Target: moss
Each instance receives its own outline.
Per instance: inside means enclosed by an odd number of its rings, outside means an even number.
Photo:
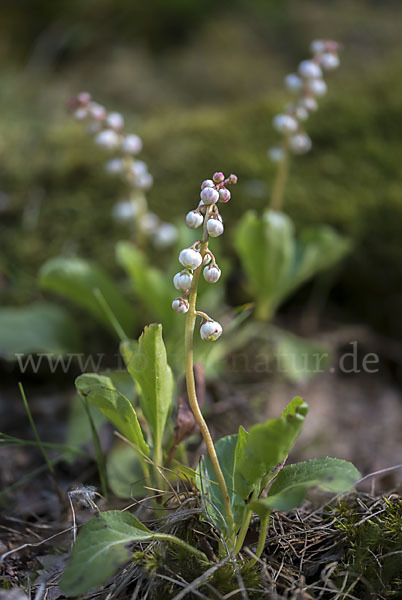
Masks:
[[[366,514],[366,507],[358,502],[353,506],[346,506],[341,509],[338,524],[338,528],[346,534],[347,542],[347,550],[338,570],[348,573],[348,585],[354,582],[353,595],[359,597],[372,597],[388,599],[400,598],[402,594],[401,559],[402,535],[402,498],[390,496],[378,502],[375,510],[371,510],[371,514]]]

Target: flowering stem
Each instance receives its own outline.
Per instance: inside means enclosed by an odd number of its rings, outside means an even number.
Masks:
[[[273,210],[278,211],[282,210],[283,203],[284,197],[284,192],[287,180],[289,168],[289,153],[286,146],[283,147],[284,153],[283,159],[279,163],[277,171],[272,190],[270,205],[270,209]]]
[[[189,308],[187,315],[185,329],[186,378],[187,390],[190,406],[205,442],[209,455],[220,489],[224,505],[228,528],[233,536],[234,520],[229,498],[227,487],[219,462],[211,435],[203,416],[198,403],[196,392],[194,373],[193,344],[193,338],[195,325],[197,314],[196,307],[196,303],[199,279],[202,267],[202,263],[194,272],[189,299]],[[210,212],[209,209],[205,218],[203,239],[201,245],[200,252],[203,259],[208,246],[208,234],[206,225]]]

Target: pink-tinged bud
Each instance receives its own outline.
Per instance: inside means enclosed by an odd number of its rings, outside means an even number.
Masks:
[[[215,264],[216,265],[210,265],[205,267],[203,271],[203,273],[205,280],[209,283],[214,283],[218,281],[221,275],[221,271],[219,267]]]
[[[229,178],[228,179],[230,184],[236,184],[238,180],[238,177],[234,174],[230,174]]]
[[[311,139],[305,134],[300,133],[296,135],[289,138],[289,143],[290,149],[293,153],[298,154],[302,154],[306,153],[311,150],[312,144]]]
[[[181,297],[179,297],[174,300],[173,299],[172,306],[173,310],[178,313],[181,314],[188,312],[189,308],[189,302],[185,299]]]
[[[221,188],[219,191],[219,202],[225,203],[229,201],[231,199],[231,195],[230,191],[226,188]]]
[[[194,229],[198,228],[203,222],[203,216],[197,211],[193,210],[188,213],[185,220],[186,224],[189,228]]]
[[[217,184],[218,184],[224,181],[225,177],[223,173],[221,172],[215,172],[213,176],[213,181]]]
[[[195,250],[192,248],[185,248],[180,252],[179,257],[179,261],[184,267],[192,269],[196,269],[200,266],[202,262],[202,258],[200,252]]]
[[[215,184],[214,184],[213,180],[209,179],[207,179],[203,181],[201,185],[201,190],[208,187],[214,187]]]
[[[206,253],[204,256],[203,263],[203,265],[207,265],[211,262],[212,258],[210,253]]]
[[[76,98],[77,102],[82,105],[86,105],[90,102],[91,98],[91,94],[87,92],[82,92],[78,94]]]
[[[186,271],[181,271],[174,276],[173,281],[174,285],[177,290],[186,291],[191,287],[192,279],[193,278],[192,274]]]
[[[112,112],[107,115],[106,122],[108,126],[112,129],[116,130],[120,130],[122,129],[124,125],[124,121],[123,117],[120,113],[116,112]]]
[[[341,48],[341,45],[337,42],[333,40],[327,40],[325,43],[325,47],[328,52],[334,53],[338,52]]]
[[[217,237],[221,235],[223,233],[224,229],[223,223],[219,220],[214,218],[210,218],[207,223],[207,228],[208,234],[212,237]]]
[[[113,149],[117,147],[119,143],[119,138],[118,134],[114,131],[109,129],[105,129],[96,135],[95,139],[95,143],[101,147],[108,149]]]
[[[90,113],[93,118],[97,121],[102,121],[105,119],[107,112],[106,114],[106,109],[101,105],[97,103],[93,102],[92,102],[89,107]]]
[[[326,70],[333,70],[339,67],[340,61],[338,55],[334,53],[326,52],[328,53],[324,53],[321,57],[320,63],[323,69]]]
[[[277,114],[273,119],[273,127],[279,132],[284,134],[288,134],[296,132],[298,125],[297,121],[292,116],[285,114]]]
[[[320,66],[312,60],[304,60],[299,64],[298,71],[300,76],[309,79],[314,78],[318,78],[322,77],[322,72]]]
[[[134,134],[128,134],[123,140],[121,146],[122,151],[131,154],[136,154],[141,151],[142,147],[142,141],[140,137]]]
[[[209,205],[217,203],[219,200],[219,195],[218,191],[213,188],[209,187],[206,187],[201,191],[200,196],[201,199],[205,205]]]
[[[214,341],[220,337],[222,333],[222,326],[218,322],[214,321],[207,321],[201,326],[200,331],[201,339],[205,341]]]
[[[74,112],[74,115],[75,119],[81,121],[86,119],[87,117],[88,119],[89,114],[87,109],[83,107],[79,108]]]

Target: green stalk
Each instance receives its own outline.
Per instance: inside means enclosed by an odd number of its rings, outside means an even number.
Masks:
[[[208,452],[220,489],[224,505],[226,519],[230,534],[233,538],[234,532],[234,519],[231,507],[227,486],[221,469],[212,438],[199,406],[196,391],[194,373],[193,340],[196,317],[196,304],[199,280],[203,262],[194,272],[192,283],[190,290],[189,303],[189,309],[187,313],[185,329],[186,383],[189,403],[206,445]],[[211,209],[209,207],[204,220],[204,231],[200,251],[203,260],[208,246],[208,233],[206,226]]]
[[[236,543],[234,551],[235,554],[239,553],[244,543],[244,541],[248,531],[253,511],[247,505],[245,514],[243,520],[242,525],[238,534]],[[254,489],[251,500],[252,501],[257,499],[259,495],[261,488],[259,482]]]
[[[270,205],[270,210],[281,211],[282,209],[284,198],[284,193],[289,171],[289,155],[286,143],[283,147],[284,153],[284,158],[279,163],[277,171],[272,190]]]
[[[260,526],[260,530],[258,544],[255,556],[250,562],[250,565],[254,565],[261,556],[264,549],[267,536],[268,532],[269,522],[271,511],[270,511],[261,519]]]

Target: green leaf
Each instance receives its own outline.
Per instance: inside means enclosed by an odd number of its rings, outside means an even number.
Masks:
[[[139,389],[141,409],[151,429],[155,447],[161,443],[168,415],[171,409],[174,383],[172,373],[167,361],[166,352],[162,336],[162,326],[158,324],[151,324],[145,328],[138,341],[129,341],[121,343],[121,352],[128,369]]]
[[[140,498],[146,495],[144,474],[142,468],[140,459],[133,449],[127,444],[118,442],[108,454],[106,463],[108,483],[111,490],[116,496],[123,498]]]
[[[303,230],[298,242],[295,237],[294,226],[290,218],[283,213],[276,211],[266,210],[260,219],[253,211],[246,212],[235,232],[235,245],[257,301],[257,316],[266,320],[270,319],[278,305],[304,282],[321,272],[332,267],[350,251],[350,242],[331,228],[326,226],[311,227]]]
[[[63,309],[55,305],[43,302],[19,308],[0,308],[0,354],[9,359],[16,360],[16,354],[44,353],[65,354],[77,352],[81,347],[81,341],[79,331],[72,317]]]
[[[68,596],[77,596],[104,583],[115,573],[118,568],[130,560],[132,553],[127,546],[135,541],[148,541],[153,539],[153,533],[135,517],[128,512],[114,511],[108,511],[99,514],[84,525],[78,536],[60,583],[61,590]]]
[[[234,491],[234,480],[237,456],[236,451],[238,443],[238,434],[222,437],[215,443],[215,448],[218,458],[226,483],[235,523],[236,530],[240,528],[245,506],[243,499]],[[196,480],[197,487],[205,494],[208,500],[205,503],[207,512],[216,526],[223,532],[227,534],[227,526],[224,522],[224,518],[225,510],[220,488],[216,480],[216,476],[209,456],[207,456],[200,461],[200,473]]]
[[[39,275],[40,284],[42,288],[56,293],[70,300],[93,315],[101,323],[114,332],[114,328],[107,313],[104,309],[96,295],[96,290],[99,290],[106,303],[121,325],[126,333],[131,333],[134,328],[134,310],[132,306],[122,295],[115,283],[96,265],[78,258],[72,258],[56,257],[48,261],[41,267]]]
[[[284,511],[296,508],[302,504],[311,488],[318,487],[329,492],[340,493],[349,492],[360,478],[360,474],[353,464],[344,460],[326,457],[297,463],[285,467],[281,470],[270,488],[266,498],[250,503],[251,508],[261,516],[272,509]]]
[[[281,287],[284,286],[293,261],[295,251],[294,226],[291,220],[283,213],[275,211],[265,211],[260,218],[254,211],[248,211],[241,220],[235,232],[235,246],[245,271],[250,280],[255,294],[260,302],[268,305],[272,308],[276,305]]]
[[[334,266],[350,252],[351,246],[350,241],[345,237],[338,234],[335,230],[328,226],[316,226],[303,229],[300,235],[296,248],[296,252],[290,273],[288,274],[287,283],[281,291],[281,296],[283,299],[303,283],[314,276],[323,271],[328,270]]]
[[[241,498],[246,499],[254,488],[265,477],[274,472],[277,467],[286,459],[300,431],[308,411],[308,406],[301,398],[297,397],[291,401],[282,414],[280,418],[271,419],[262,424],[255,425],[250,429],[246,438],[242,440],[242,448],[237,459],[234,482],[234,489]]]
[[[117,391],[112,381],[109,377],[102,376],[95,374],[83,374],[76,379],[76,387],[79,393],[104,414],[127,439],[142,453],[149,456],[149,446],[145,441],[134,408],[124,395]]]
[[[124,268],[130,277],[132,283],[133,291],[136,296],[142,303],[145,312],[150,314],[151,318],[163,322],[165,328],[172,324],[175,318],[175,314],[171,307],[173,295],[171,280],[167,277],[165,272],[161,271],[150,265],[146,254],[129,242],[120,241],[116,247],[116,255],[118,263]]]

